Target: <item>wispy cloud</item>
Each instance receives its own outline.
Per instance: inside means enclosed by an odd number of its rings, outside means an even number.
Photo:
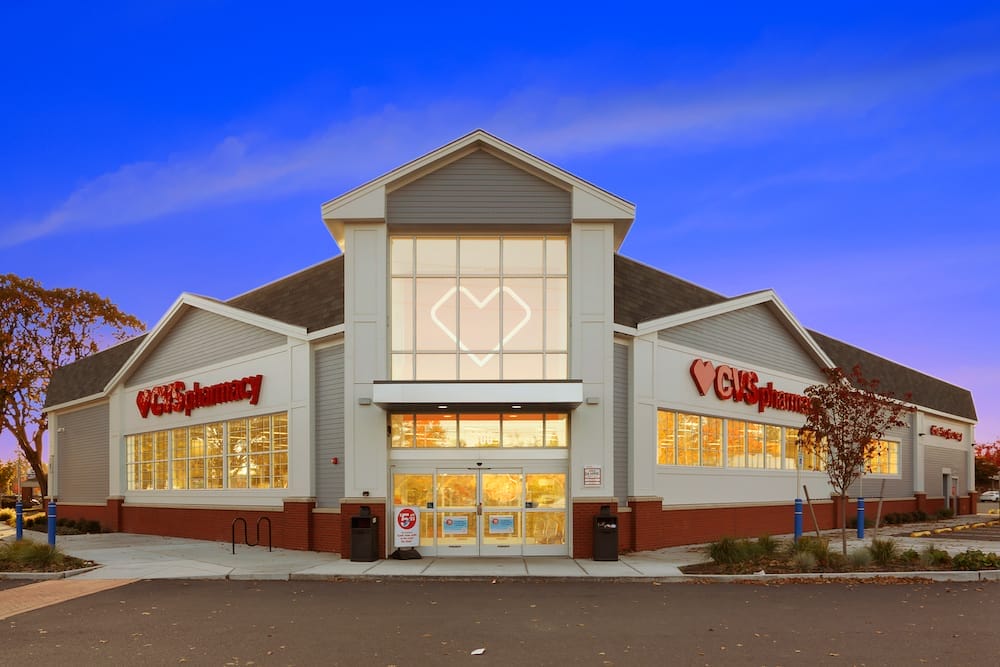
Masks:
[[[36,219],[6,222],[0,232],[0,247],[10,247],[72,229],[132,224],[219,204],[252,201],[349,182],[354,185],[359,174],[375,174],[476,127],[483,127],[551,159],[639,146],[759,140],[761,136],[798,122],[811,122],[819,117],[860,112],[895,96],[918,94],[967,78],[1000,71],[1000,58],[989,54],[862,73],[845,73],[820,80],[796,79],[777,83],[763,80],[700,91],[668,88],[659,83],[629,90],[606,90],[573,96],[550,90],[528,90],[501,100],[450,98],[409,108],[387,107],[377,112],[337,122],[316,133],[293,140],[275,138],[263,133],[226,137],[204,151],[173,155],[161,160],[128,164],[90,180]]]

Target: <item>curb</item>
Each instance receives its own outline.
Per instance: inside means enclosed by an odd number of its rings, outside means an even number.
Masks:
[[[0,580],[47,580],[67,578],[95,570],[99,569],[104,566],[98,565],[94,565],[79,569],[51,572],[0,572]]]

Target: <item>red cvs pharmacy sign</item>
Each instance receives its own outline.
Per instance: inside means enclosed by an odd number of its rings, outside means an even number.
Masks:
[[[760,414],[767,408],[805,414],[809,412],[810,400],[807,396],[776,390],[770,381],[764,386],[758,386],[759,378],[757,372],[737,369],[726,365],[715,366],[709,361],[695,359],[690,368],[690,373],[700,394],[704,397],[712,389],[719,400],[731,400],[757,406]]]

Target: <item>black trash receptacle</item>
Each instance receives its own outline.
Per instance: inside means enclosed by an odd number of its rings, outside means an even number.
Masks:
[[[610,505],[602,505],[599,514],[594,517],[593,538],[593,561],[618,561],[618,516],[610,514]]]
[[[359,515],[351,516],[351,547],[350,560],[354,562],[371,562],[377,560],[378,554],[377,517],[371,515],[370,506],[361,506]]]

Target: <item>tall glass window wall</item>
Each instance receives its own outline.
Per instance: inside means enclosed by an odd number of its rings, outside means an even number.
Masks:
[[[394,380],[517,380],[566,379],[568,371],[568,257],[566,236],[392,236],[390,240],[391,303],[391,375]]]

